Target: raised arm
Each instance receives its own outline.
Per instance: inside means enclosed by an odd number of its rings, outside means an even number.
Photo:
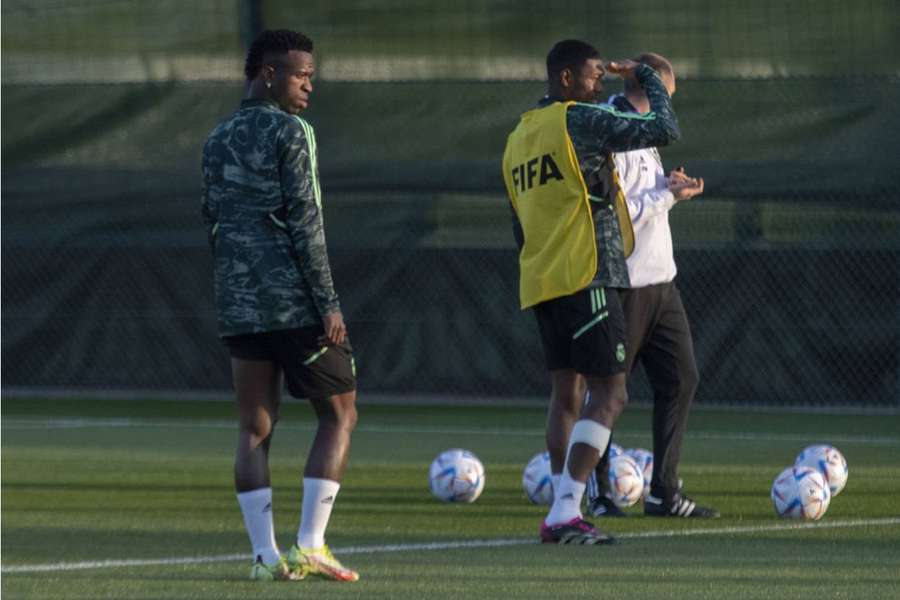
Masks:
[[[680,129],[667,91],[655,70],[648,66],[630,61],[624,61],[620,63],[611,63],[609,70],[625,77],[634,76],[645,91],[651,107],[651,112],[644,114],[621,112],[607,104],[590,104],[580,103],[572,107],[569,111],[578,111],[584,134],[590,136],[590,144],[596,144],[597,151],[608,152],[622,152],[649,147],[666,146],[680,137]]]

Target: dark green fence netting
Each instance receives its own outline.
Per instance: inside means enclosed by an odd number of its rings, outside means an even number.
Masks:
[[[539,66],[550,43],[561,36],[594,39],[612,57],[650,49],[672,56],[680,78],[675,101],[684,139],[661,152],[667,168],[681,165],[706,179],[706,195],[675,208],[671,215],[682,294],[692,323],[701,378],[697,401],[704,404],[900,407],[900,143],[897,8],[892,2],[762,4],[685,2],[675,14],[662,1],[639,3],[630,14],[603,3],[571,3],[572,21],[536,2],[393,3],[389,2],[304,3],[304,13],[288,2],[42,2],[2,4],[2,384],[5,389],[225,390],[230,386],[227,356],[216,337],[210,261],[199,216],[199,153],[207,132],[235,107],[241,96],[240,66],[253,14],[265,24],[305,28],[316,38],[321,74],[307,118],[316,127],[325,197],[326,230],[336,281],[357,353],[361,393],[497,399],[545,396],[548,386],[533,317],[517,310],[517,264],[498,164],[507,132],[544,92]],[[646,400],[650,394],[637,373],[632,396]]]

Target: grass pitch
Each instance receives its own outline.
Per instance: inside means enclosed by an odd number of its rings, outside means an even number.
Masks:
[[[203,402],[6,399],[2,409],[2,595],[7,598],[271,598],[320,597],[459,598],[635,597],[646,598],[897,598],[900,591],[900,416],[845,416],[698,411],[692,415],[680,470],[688,495],[721,509],[722,519],[701,522],[643,518],[635,507],[632,518],[601,523],[622,540],[618,546],[586,548],[547,547],[536,543],[538,524],[545,510],[528,503],[521,489],[521,471],[528,459],[543,446],[543,410],[525,408],[494,408],[362,406],[350,464],[327,537],[335,553],[363,576],[354,585],[316,581],[270,584],[248,582],[249,549],[231,483],[231,464],[235,432],[233,407],[227,402]],[[806,444],[831,442],[847,456],[850,480],[819,523],[798,527],[775,516],[769,498],[770,483]],[[291,403],[285,406],[271,453],[277,535],[281,548],[288,548],[298,527],[302,465],[316,421],[304,403]],[[427,467],[436,454],[452,446],[473,450],[485,463],[487,482],[483,495],[474,505],[448,505],[432,500],[427,489]],[[649,412],[629,407],[614,436],[625,447],[650,447]]]

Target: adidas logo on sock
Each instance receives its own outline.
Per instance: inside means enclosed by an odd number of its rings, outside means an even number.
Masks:
[[[321,500],[320,503],[325,504],[333,504],[335,499],[333,495],[331,495]]]
[[[574,500],[574,496],[572,493],[568,493],[560,498],[562,500]]]
[[[270,502],[265,505],[265,506],[262,510],[263,513],[270,512],[271,512],[272,508],[272,503]]]

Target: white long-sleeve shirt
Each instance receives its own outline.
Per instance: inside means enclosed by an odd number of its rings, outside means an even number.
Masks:
[[[677,271],[674,259],[672,238],[667,213],[675,204],[674,195],[669,191],[666,177],[658,151],[655,147],[614,154],[614,160],[633,225],[635,240],[634,250],[626,261],[632,289],[671,281],[675,278]],[[631,105],[622,96],[612,96],[608,102],[620,108]]]

